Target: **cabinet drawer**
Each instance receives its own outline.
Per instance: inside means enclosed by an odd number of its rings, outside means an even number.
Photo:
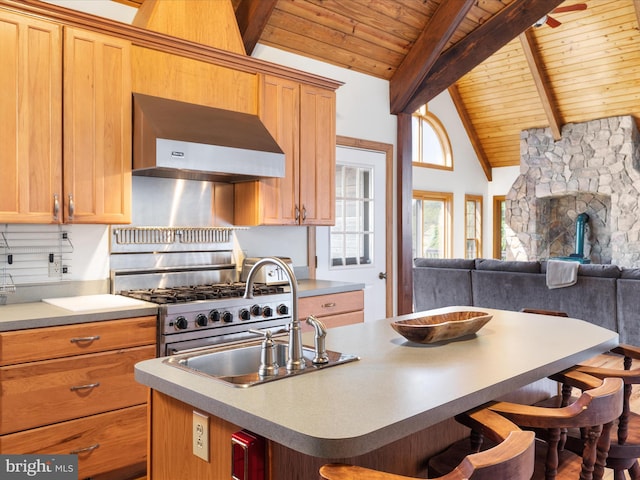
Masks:
[[[356,291],[300,298],[298,308],[300,318],[305,319],[308,315],[313,315],[318,317],[356,311],[364,309],[364,295],[363,290]]]
[[[134,380],[134,366],[136,362],[155,357],[155,346],[146,346],[117,351],[92,354],[46,361],[36,362],[4,367],[0,367],[0,383],[2,387],[2,394],[0,398],[0,434],[10,433],[63,421],[147,402],[148,389]]]
[[[4,454],[66,454],[78,452],[79,478],[85,478],[122,468],[131,465],[140,465],[140,473],[145,471],[147,440],[147,405],[141,405],[124,409],[8,435],[0,436],[0,451]]]
[[[51,327],[5,332],[0,333],[0,365],[6,365],[110,350],[145,345],[156,344],[156,315],[136,318]]]

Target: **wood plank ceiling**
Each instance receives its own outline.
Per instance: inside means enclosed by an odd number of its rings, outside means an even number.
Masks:
[[[490,179],[492,167],[519,165],[520,133],[523,129],[549,127],[557,136],[564,123],[589,121],[611,116],[631,114],[640,120],[640,35],[638,27],[640,0],[431,0],[232,0],[246,49],[250,54],[257,42],[390,81],[391,113],[410,113],[447,88],[452,94],[479,158]],[[552,14],[552,20],[539,27],[530,27],[553,8],[585,4],[587,9]],[[117,0],[138,6],[144,0]],[[552,29],[553,18],[561,24]]]

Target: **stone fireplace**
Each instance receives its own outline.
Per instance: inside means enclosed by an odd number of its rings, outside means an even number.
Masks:
[[[549,129],[529,129],[521,133],[521,157],[520,174],[506,197],[506,219],[507,260],[542,260],[574,253],[576,240],[576,217],[584,212],[590,217],[585,230],[584,255],[594,263],[614,264],[623,267],[640,267],[640,135],[633,116],[618,116],[582,123],[565,125],[562,130],[562,138],[556,142],[552,137]]]

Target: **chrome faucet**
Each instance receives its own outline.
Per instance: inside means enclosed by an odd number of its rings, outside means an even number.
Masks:
[[[254,277],[261,267],[266,264],[272,264],[281,268],[287,277],[292,298],[292,310],[291,308],[292,319],[288,329],[289,333],[288,355],[286,367],[288,371],[300,370],[304,369],[306,365],[303,356],[303,352],[301,334],[302,333],[298,317],[298,291],[297,280],[291,267],[286,263],[276,257],[265,257],[256,262],[249,272],[246,283],[244,298],[249,299],[253,298],[252,294],[253,290]]]

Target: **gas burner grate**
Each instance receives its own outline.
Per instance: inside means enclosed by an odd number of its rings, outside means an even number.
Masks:
[[[234,283],[232,284],[216,284],[206,285],[184,286],[165,288],[134,290],[120,291],[121,295],[159,304],[185,303],[200,300],[213,300],[235,298],[242,298],[246,287],[246,283]],[[269,295],[285,293],[285,290],[283,286],[261,284],[253,284],[253,296]]]

